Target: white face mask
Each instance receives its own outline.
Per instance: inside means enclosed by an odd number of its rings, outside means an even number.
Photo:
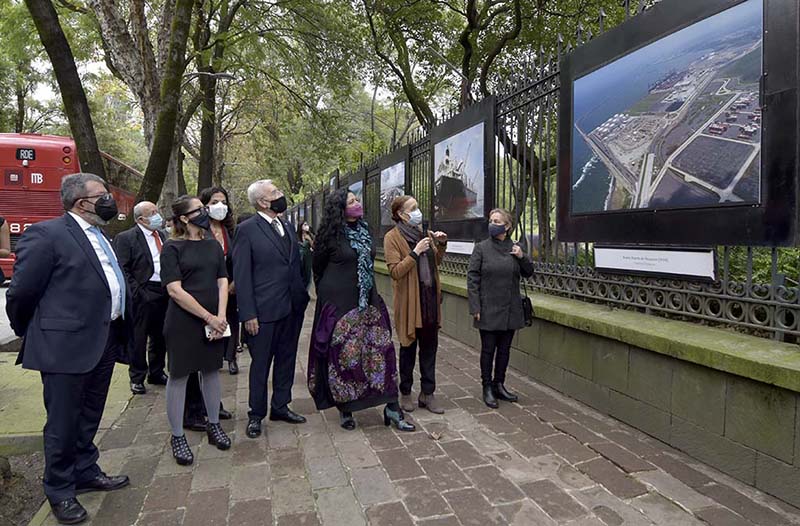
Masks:
[[[228,208],[226,204],[220,202],[209,206],[208,208],[209,212],[209,216],[213,219],[219,221],[224,220],[228,213]]]
[[[412,226],[418,226],[422,223],[423,215],[422,213],[418,208],[407,215],[409,215],[408,224]]]

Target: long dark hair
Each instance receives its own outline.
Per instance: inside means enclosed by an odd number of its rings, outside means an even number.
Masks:
[[[346,222],[344,214],[347,203],[347,197],[350,192],[347,188],[341,188],[328,195],[325,200],[325,206],[321,223],[316,237],[315,244],[319,247],[325,247],[332,243],[334,243],[343,235]]]
[[[172,238],[185,238],[188,234],[188,230],[185,224],[179,219],[181,215],[186,215],[187,213],[192,211],[191,202],[192,199],[196,199],[196,197],[187,195],[181,195],[172,204],[171,208],[173,215],[173,225]]]
[[[199,192],[198,197],[204,205],[208,205],[212,197],[216,193],[220,193],[224,195],[228,209],[228,212],[226,216],[221,222],[227,231],[229,235],[233,235],[236,224],[233,213],[232,206],[228,193],[223,187],[212,186],[204,189]]]
[[[303,220],[299,222],[297,229],[297,238],[302,242],[306,235],[306,232],[303,231],[303,226],[310,224]],[[315,235],[310,227],[307,234],[313,246],[315,239]]]

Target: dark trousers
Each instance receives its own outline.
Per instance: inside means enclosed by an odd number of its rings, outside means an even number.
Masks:
[[[249,417],[262,419],[267,416],[268,397],[267,386],[270,370],[273,366],[272,376],[273,388],[270,406],[272,412],[276,414],[285,413],[291,400],[291,392],[293,384],[298,342],[304,314],[293,312],[284,318],[275,322],[260,323],[257,335],[246,337],[251,357],[249,376]]]
[[[486,385],[492,382],[504,383],[507,369],[510,357],[510,349],[514,335],[515,330],[500,330],[494,331],[484,330],[480,330],[481,344],[481,354],[480,358],[481,374],[482,384]],[[494,364],[494,376],[492,376],[492,368]]]
[[[236,304],[236,295],[229,295],[226,315],[231,331],[231,336],[225,339],[225,353],[224,357],[226,361],[231,362],[236,360],[236,355],[240,340],[240,325],[238,317],[238,312]]]
[[[163,327],[168,301],[168,297],[159,282],[147,282],[140,293],[134,308],[134,343],[129,372],[131,381],[137,383],[144,383],[146,375],[156,376],[164,372],[166,351],[163,333]]]
[[[189,423],[193,422],[204,421],[206,416],[206,410],[197,372],[189,373],[186,390],[184,409],[184,422]]]
[[[413,384],[413,376],[418,346],[419,348],[419,364],[421,380],[421,391],[425,394],[432,394],[435,390],[435,367],[438,344],[438,328],[435,324],[416,330],[417,339],[406,347],[400,346],[399,359],[400,387],[401,394],[410,395]]]
[[[102,473],[97,463],[99,452],[93,441],[101,420],[115,363],[124,351],[122,320],[112,322],[104,353],[94,369],[84,374],[41,373],[45,406],[47,417],[43,433],[45,468],[43,480],[45,494],[51,503],[57,503],[75,496],[75,484],[91,481]]]

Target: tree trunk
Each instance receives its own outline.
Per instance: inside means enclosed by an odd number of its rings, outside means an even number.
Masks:
[[[26,94],[26,90],[24,89],[23,80],[20,78],[21,72],[17,72],[18,77],[15,84],[16,100],[17,105],[15,119],[15,133],[24,133],[24,130],[26,108],[25,100]]]
[[[174,171],[176,160],[172,154],[176,150],[175,133],[178,117],[182,75],[185,70],[185,57],[194,0],[177,0],[176,2],[167,61],[163,74],[161,88],[161,104],[147,168],[136,200],[158,201],[171,163]],[[174,190],[177,194],[177,179]]]
[[[101,158],[87,99],[85,95],[70,46],[62,29],[55,9],[50,0],[25,0],[28,9],[34,21],[42,43],[51,61],[59,88],[63,104],[76,145],[83,170],[106,178],[104,166]]]
[[[200,148],[200,159],[198,171],[198,192],[202,189],[213,186],[213,179],[215,164],[215,150],[216,140],[215,136],[216,126],[216,78],[209,75],[203,75],[200,80],[200,86],[203,93],[203,105],[201,110],[202,118]],[[213,74],[213,69],[209,67],[206,71]]]

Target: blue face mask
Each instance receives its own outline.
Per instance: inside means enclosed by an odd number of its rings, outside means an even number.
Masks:
[[[163,219],[158,212],[156,213],[149,218],[149,228],[152,230],[157,230],[163,227]]]
[[[492,237],[496,237],[501,235],[506,232],[506,225],[498,225],[493,223],[489,223],[488,228],[489,235]]]

